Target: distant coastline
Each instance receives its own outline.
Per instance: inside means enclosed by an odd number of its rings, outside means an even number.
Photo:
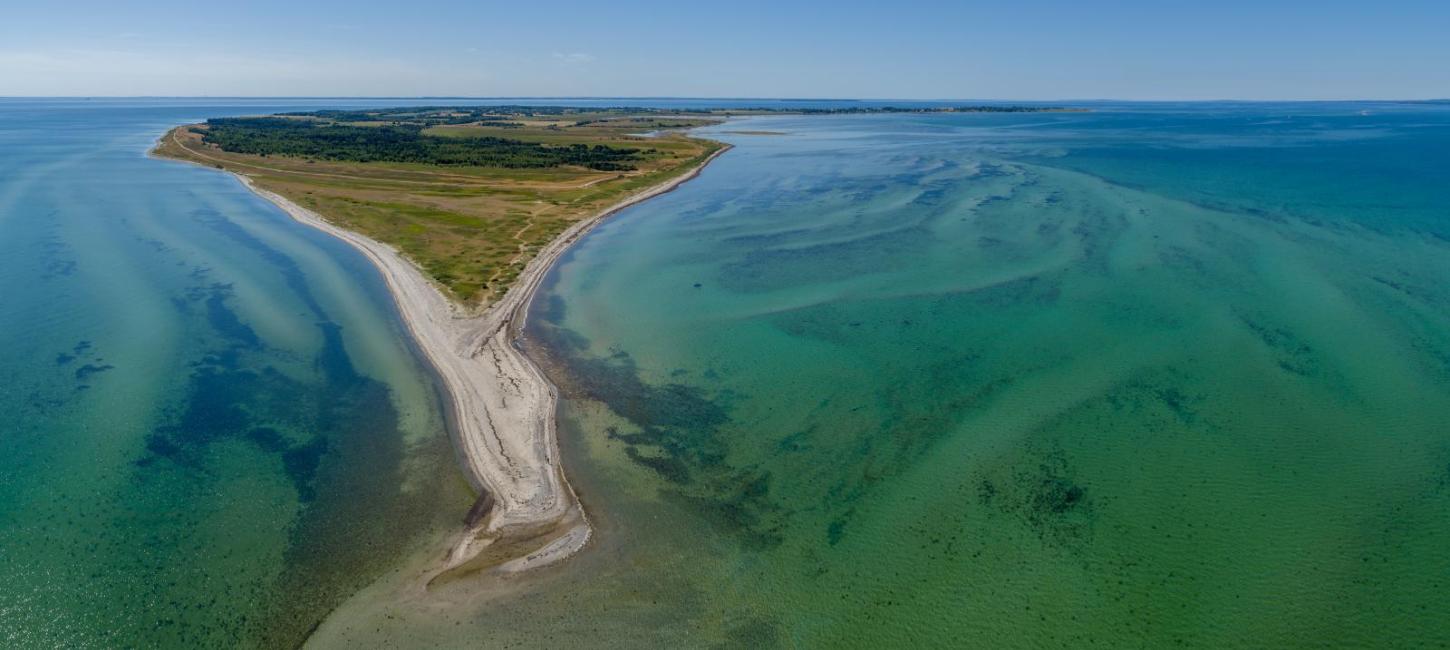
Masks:
[[[902,107],[887,105],[878,107],[808,108],[773,109],[741,109],[743,110],[773,113],[814,115],[880,113],[887,114],[910,113],[1028,113],[1051,112],[1090,112],[1091,109],[1082,107],[1015,105],[974,105],[952,106]]]

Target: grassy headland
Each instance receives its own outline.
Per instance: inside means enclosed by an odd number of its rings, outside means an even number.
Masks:
[[[844,104],[825,108],[648,109],[644,108],[579,108],[548,106],[424,107],[303,112],[240,118],[222,118],[176,128],[165,136],[155,153],[248,175],[259,188],[270,190],[342,226],[398,248],[456,300],[468,306],[487,306],[505,293],[538,250],[574,224],[634,194],[692,171],[725,145],[684,135],[683,130],[743,115],[810,114],[1059,112],[1084,109],[1050,106],[992,105],[899,107]]]
[[[398,248],[459,302],[471,306],[485,306],[503,295],[538,250],[572,225],[636,193],[691,171],[725,145],[683,135],[682,129],[717,122],[711,115],[637,109],[582,109],[518,106],[514,107],[446,107],[317,112],[221,119],[175,128],[163,138],[155,153],[236,172],[337,224]]]

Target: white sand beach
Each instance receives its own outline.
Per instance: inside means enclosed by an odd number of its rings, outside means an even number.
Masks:
[[[338,226],[283,197],[255,186],[245,175],[237,175],[245,185],[299,221],[345,241],[367,256],[381,272],[413,337],[442,380],[465,469],[481,497],[443,565],[434,573],[435,577],[460,567],[515,572],[556,562],[581,549],[590,539],[591,525],[562,471],[556,437],[557,390],[537,366],[514,345],[534,294],[552,265],[570,245],[608,216],[632,205],[672,190],[695,176],[729,146],[722,148],[687,173],[632,196],[590,218],[574,224],[537,254],[503,298],[478,314],[471,314],[443,294],[416,265],[390,246]]]

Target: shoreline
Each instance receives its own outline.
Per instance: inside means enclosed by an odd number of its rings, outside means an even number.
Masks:
[[[544,278],[567,249],[604,220],[629,207],[671,191],[698,176],[715,159],[733,147],[723,142],[722,147],[682,174],[630,196],[571,226],[541,249],[501,298],[477,314],[450,299],[412,262],[391,246],[341,227],[275,193],[256,186],[247,175],[217,168],[235,177],[252,192],[275,205],[294,220],[338,238],[365,256],[379,272],[413,341],[443,387],[445,417],[464,472],[480,495],[466,516],[464,528],[428,582],[466,572],[488,570],[513,573],[552,564],[570,556],[585,546],[593,534],[586,513],[563,472],[556,436],[557,388],[515,342],[525,325],[530,305]]]

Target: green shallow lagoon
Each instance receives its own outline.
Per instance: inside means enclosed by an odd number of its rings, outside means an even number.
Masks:
[[[231,178],[213,171],[144,157],[152,142],[171,125],[212,115],[268,110],[266,102],[0,100],[0,388],[0,645],[7,648],[294,647],[343,597],[390,571],[396,555],[421,549],[452,527],[471,496],[457,472],[433,383],[409,347],[382,282],[364,259],[334,240],[296,224]]]
[[[1450,642],[1444,595],[1450,577],[1450,216],[1450,112],[1445,107],[1375,104],[1103,106],[1093,114],[774,117],[714,129],[737,147],[679,191],[624,212],[586,238],[559,265],[534,307],[527,343],[565,390],[565,464],[600,529],[593,548],[510,595],[449,612],[381,622],[381,636],[444,645],[730,647],[1438,647]],[[729,133],[744,128],[787,133],[772,137]]]

